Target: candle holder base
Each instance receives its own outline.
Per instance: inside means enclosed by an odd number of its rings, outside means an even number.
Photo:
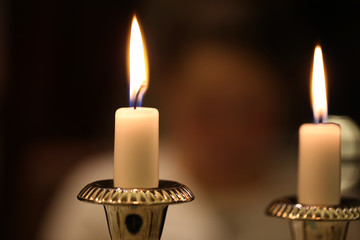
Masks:
[[[269,216],[276,217],[289,220],[291,233],[293,240],[345,240],[348,226],[350,221],[360,220],[360,200],[352,198],[342,198],[339,206],[318,206],[306,205],[298,203],[296,197],[286,197],[273,201],[266,210],[266,214]]]
[[[117,188],[113,187],[113,179],[107,180],[97,181],[89,184],[81,190],[77,197],[81,201],[104,205],[110,236],[112,240],[156,240],[160,239],[165,221],[167,209],[169,204],[185,203],[193,200],[194,196],[190,189],[184,185],[171,181],[159,180],[159,188],[152,188],[144,189],[136,188],[132,189],[128,188]]]

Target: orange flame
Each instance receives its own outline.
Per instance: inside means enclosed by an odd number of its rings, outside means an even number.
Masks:
[[[321,47],[318,45],[315,49],[314,54],[314,58],[313,65],[311,91],[312,89],[312,105],[314,116],[314,121],[317,123],[322,122],[326,122],[328,115],[327,102],[326,87],[325,74]]]
[[[145,44],[142,37],[140,28],[139,24],[135,15],[134,14],[132,22],[130,38],[129,59],[129,71],[130,85],[129,89],[130,101],[130,106],[136,107],[141,105],[141,100],[147,88],[148,84],[148,63],[146,51]]]

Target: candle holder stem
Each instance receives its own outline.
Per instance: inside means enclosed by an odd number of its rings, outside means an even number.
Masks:
[[[158,188],[141,189],[119,188],[113,187],[113,180],[103,180],[88,184],[83,188],[77,196],[79,200],[103,205],[105,213],[111,240],[160,240],[165,221],[168,205],[172,204],[189,202],[193,200],[194,196],[190,189],[183,185],[176,182],[160,180]]]
[[[289,222],[290,226],[292,240],[345,240],[349,222],[345,222],[323,221],[300,221],[294,220]]]
[[[122,240],[124,239],[129,240],[142,239],[153,240],[160,239],[165,220],[168,205],[148,206],[127,206],[109,205],[105,205],[104,207],[110,235],[112,240]],[[147,226],[149,227],[142,227]]]

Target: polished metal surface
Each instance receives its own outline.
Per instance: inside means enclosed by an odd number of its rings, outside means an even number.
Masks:
[[[353,198],[342,198],[341,203],[337,206],[321,206],[307,205],[298,203],[296,197],[286,197],[275,200],[266,208],[266,215],[289,220],[292,240],[345,240],[348,227],[350,221],[360,220],[360,200]]]
[[[304,221],[299,221],[295,220],[295,221],[289,221],[292,240],[345,240],[349,222],[345,221],[312,221],[308,220]]]
[[[77,197],[79,200],[93,203],[104,204],[114,204],[131,205],[146,204],[150,205],[157,204],[171,204],[189,202],[193,200],[194,196],[190,189],[184,185],[173,181],[159,180],[159,188],[136,188],[132,189],[126,188],[117,188],[113,187],[113,179],[103,180],[94,182],[87,185],[81,190]]]
[[[325,221],[349,221],[358,220],[360,217],[360,200],[353,198],[342,198],[340,205],[336,206],[318,206],[306,205],[298,203],[296,197],[284,197],[274,201],[268,206],[265,213],[269,216],[277,217],[292,220],[302,220]]]
[[[111,240],[158,240],[160,239],[165,221],[168,205],[110,205],[106,204],[104,207]]]
[[[128,188],[117,188],[113,187],[113,180],[103,180],[94,182],[87,185],[81,190],[77,197],[81,201],[104,205],[110,236],[112,240],[159,240],[161,236],[166,216],[167,209],[169,204],[185,203],[194,200],[194,195],[189,188],[182,184],[173,181],[159,180],[159,188],[149,188],[145,189],[136,188],[132,189]]]

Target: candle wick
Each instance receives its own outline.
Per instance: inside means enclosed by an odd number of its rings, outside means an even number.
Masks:
[[[322,117],[319,119],[319,123],[327,123],[327,119]]]
[[[141,85],[137,93],[136,94],[134,104],[134,109],[138,108],[137,107],[138,101],[139,96],[141,91],[144,86],[145,85]]]
[[[327,118],[322,116],[319,116],[319,119],[315,122],[320,124],[323,123],[327,123]]]

